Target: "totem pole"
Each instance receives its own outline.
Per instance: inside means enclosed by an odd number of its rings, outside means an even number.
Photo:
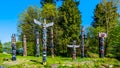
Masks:
[[[40,31],[36,30],[36,56],[39,57],[40,55],[39,42],[39,32]]]
[[[15,34],[12,34],[12,41],[11,39],[12,45],[11,44],[12,49],[12,61],[15,61],[16,59],[16,41]]]
[[[76,48],[77,48],[81,47],[79,45],[75,45],[76,41],[73,41],[73,45],[67,45],[67,47],[69,47],[73,49],[72,55],[72,59],[75,60],[76,60]]]
[[[104,37],[105,39],[107,35],[106,34],[106,33],[99,33],[99,57],[102,58],[104,57]]]
[[[53,28],[51,28],[51,55],[53,59],[54,57],[54,48],[53,37]]]
[[[36,23],[36,24],[41,26],[42,24],[43,34],[43,60],[42,58],[43,62],[42,60],[43,64],[46,64],[47,59],[46,61],[47,48],[46,43],[47,45],[47,32],[46,28],[50,26],[53,26],[54,23],[53,22],[51,23],[46,24],[46,19],[44,19],[44,23],[42,23],[38,21],[35,19],[34,18],[34,23]]]
[[[27,56],[27,52],[26,41],[26,35],[23,35],[23,50],[24,48],[23,56]]]
[[[80,44],[82,44],[81,47],[81,57],[84,58],[84,27],[82,25],[81,34],[81,39],[82,43]]]

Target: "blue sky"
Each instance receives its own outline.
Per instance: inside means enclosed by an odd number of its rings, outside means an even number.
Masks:
[[[1,0],[0,3],[0,39],[2,43],[6,42],[11,41],[11,36],[13,33],[17,34],[17,29],[18,19],[18,15],[24,11],[24,10],[28,8],[28,6],[36,6],[40,7],[40,0]],[[79,9],[81,13],[82,17],[82,25],[86,27],[90,26],[91,22],[92,22],[92,18],[93,14],[96,4],[100,3],[99,2],[99,0],[80,0],[80,4]]]

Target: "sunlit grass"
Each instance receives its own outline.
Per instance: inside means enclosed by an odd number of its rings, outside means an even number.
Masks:
[[[25,57],[21,56],[17,56],[17,60],[15,61],[11,61],[11,55],[9,54],[0,54],[0,65],[1,65],[8,68],[50,68],[52,64],[53,65],[58,65],[58,68],[64,68],[62,67],[67,68],[77,68],[75,67],[80,68],[99,68],[101,66],[107,66],[112,65],[112,67],[117,67],[119,68],[120,66],[120,61],[117,60],[113,58],[83,58],[77,57],[77,58],[74,62],[71,57],[65,57],[55,56],[55,58],[51,58],[51,56],[48,56],[47,59],[47,64],[44,66],[42,63],[42,57],[40,56],[41,57],[29,56]],[[6,58],[10,59],[8,61],[4,61],[5,57]]]

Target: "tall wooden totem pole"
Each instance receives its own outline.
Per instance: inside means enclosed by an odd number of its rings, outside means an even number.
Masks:
[[[36,23],[38,25],[42,26],[43,34],[43,59],[42,60],[43,64],[46,64],[47,59],[46,61],[47,49],[47,45],[46,47],[47,41],[47,29],[45,28],[52,26],[53,26],[54,23],[53,22],[51,23],[46,24],[46,19],[44,19],[44,23],[42,23],[38,21],[35,19],[34,18],[34,23]]]
[[[39,46],[40,48],[39,43],[39,32],[40,31],[36,30],[36,56],[39,57],[40,55],[40,51]]]
[[[105,34],[107,33],[99,33],[99,57],[102,58],[104,57],[104,48],[105,50],[104,45],[105,45],[104,42],[104,37],[105,39],[107,35]]]
[[[84,27],[82,25],[81,34],[81,39],[82,43],[80,44],[82,44],[81,47],[81,57],[84,58]]]
[[[12,34],[12,40],[11,38],[12,46],[11,44],[12,50],[12,61],[15,61],[16,59],[16,39],[15,34]]]

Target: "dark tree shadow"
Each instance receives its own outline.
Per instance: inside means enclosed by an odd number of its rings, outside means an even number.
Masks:
[[[29,60],[36,63],[42,64],[43,63],[36,60]]]

